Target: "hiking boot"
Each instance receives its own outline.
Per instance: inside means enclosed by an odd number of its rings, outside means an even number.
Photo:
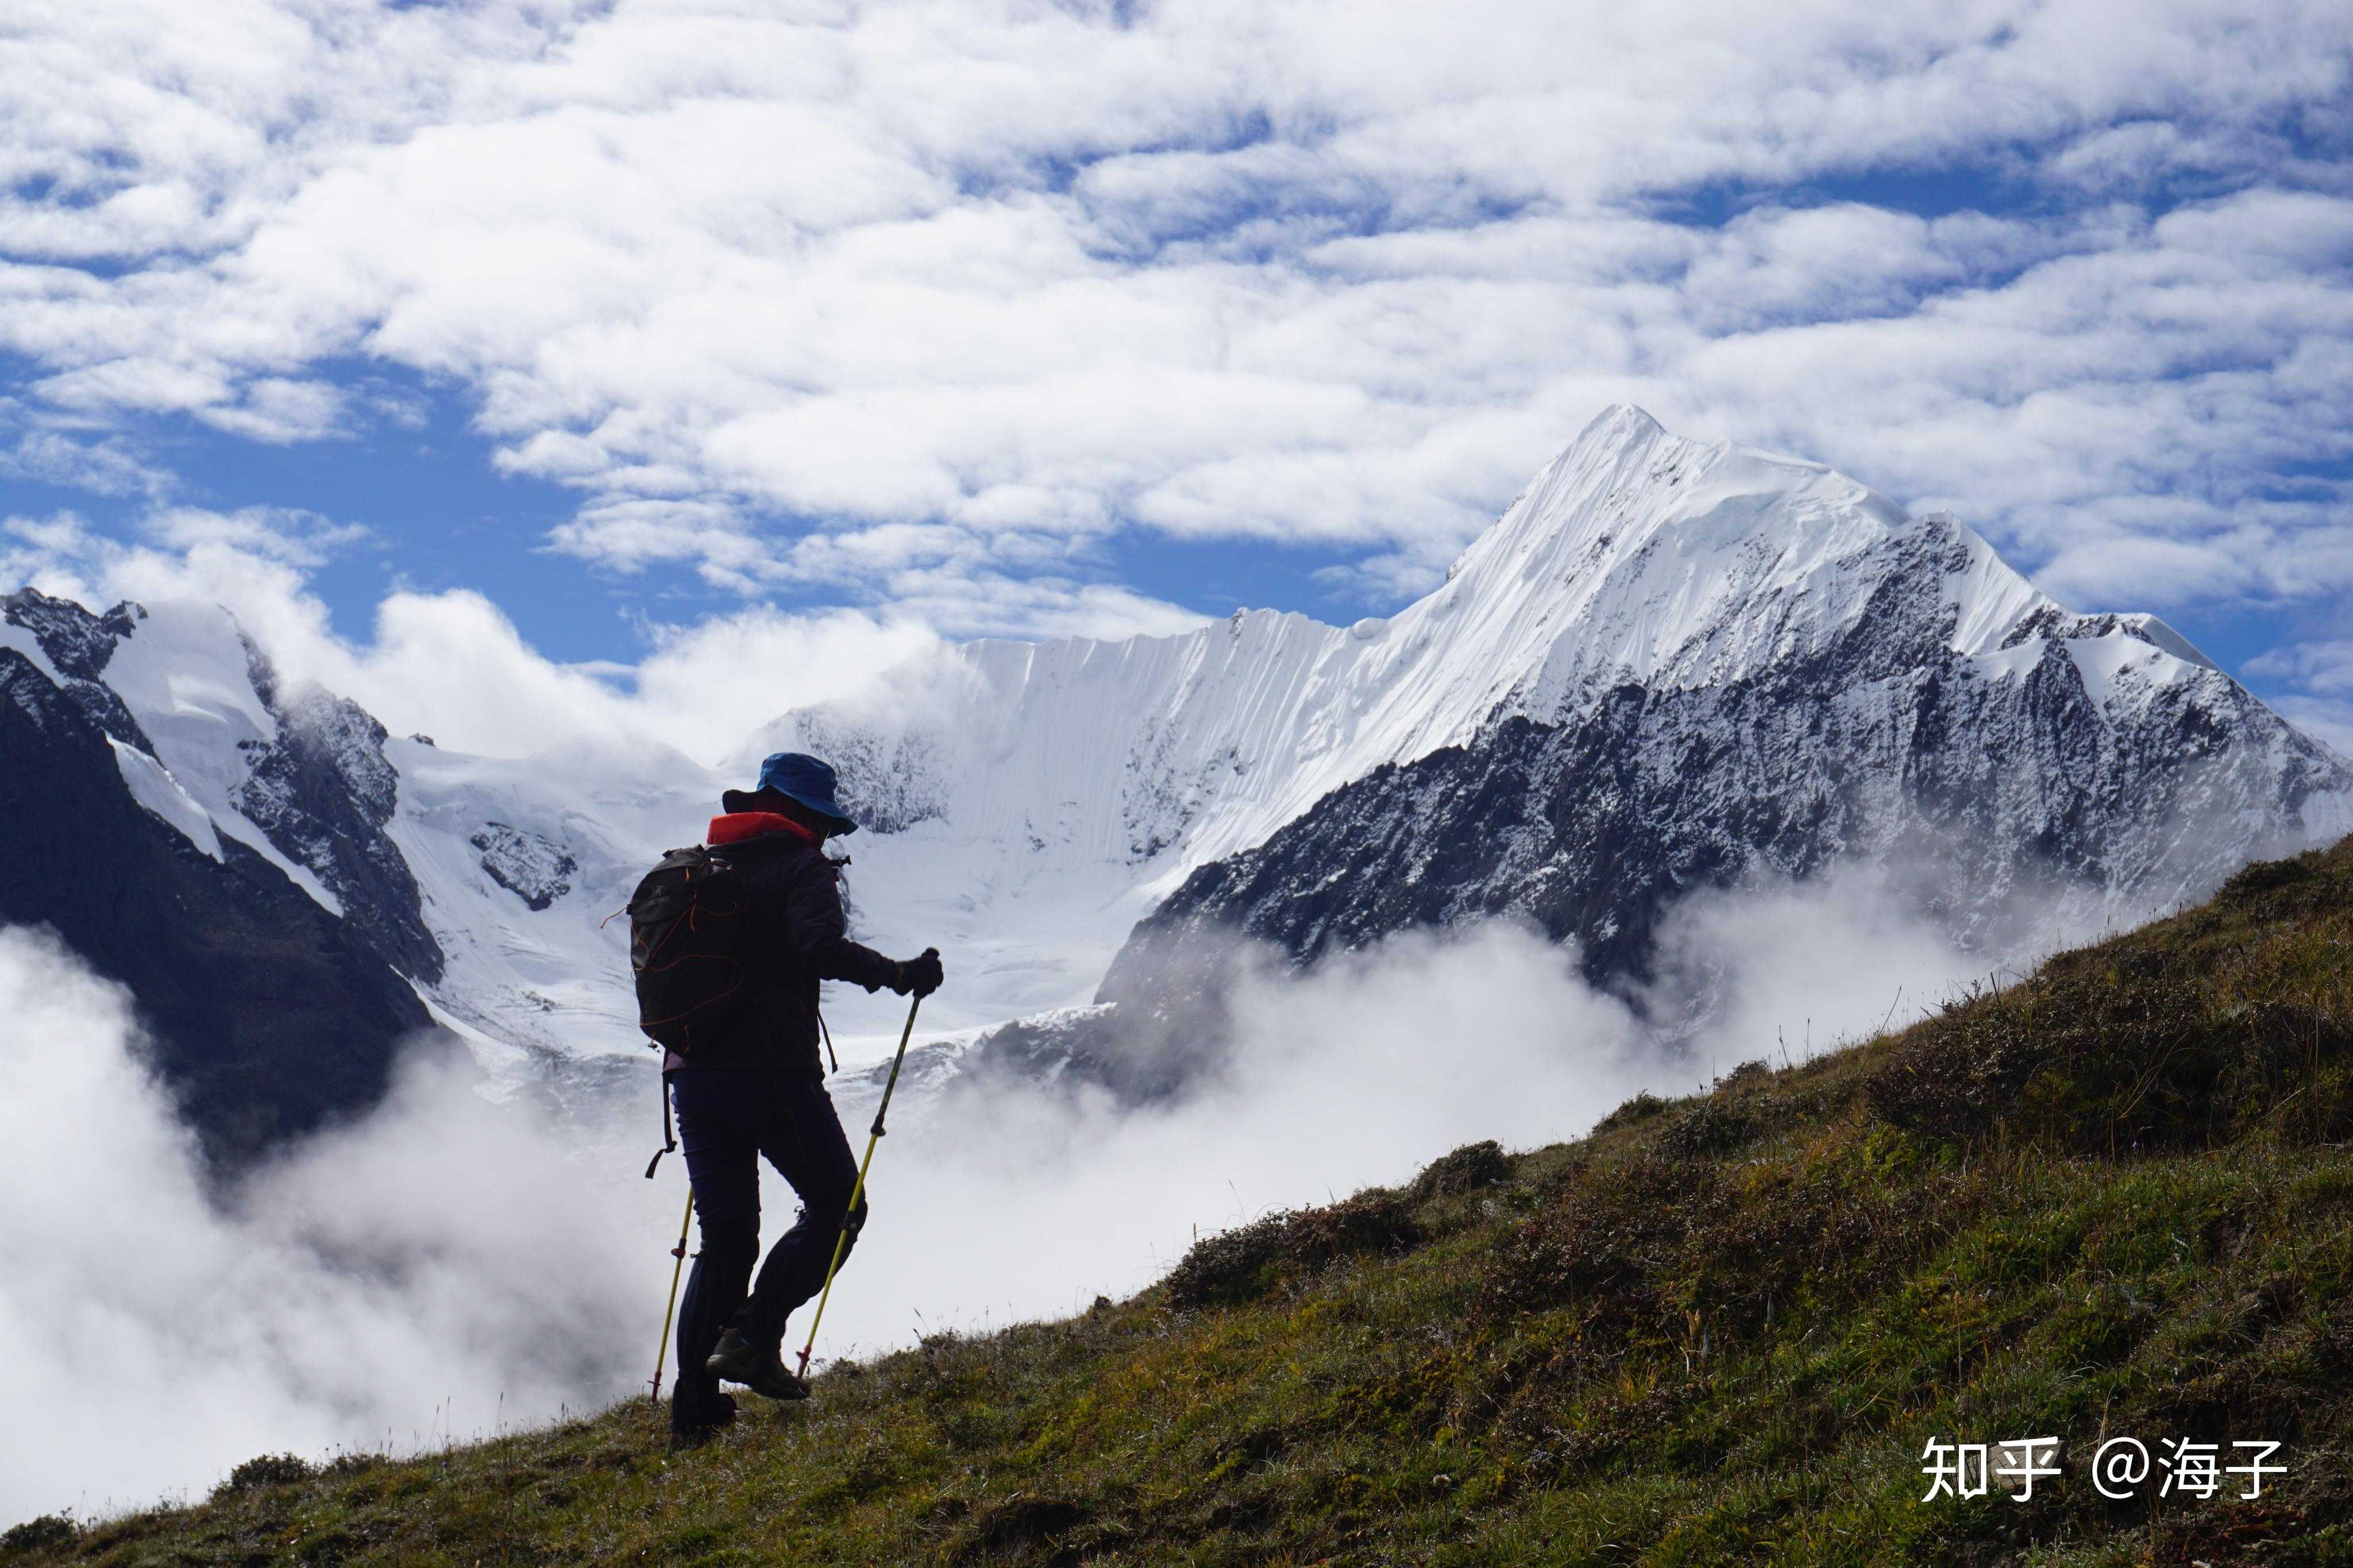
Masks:
[[[708,1372],[726,1381],[742,1384],[768,1398],[782,1401],[807,1399],[809,1387],[785,1368],[776,1349],[753,1347],[733,1327],[725,1331],[704,1365]]]

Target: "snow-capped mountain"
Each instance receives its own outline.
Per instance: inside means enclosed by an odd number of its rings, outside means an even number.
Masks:
[[[185,632],[227,619],[215,611],[116,609],[102,616],[28,592],[0,599],[0,922],[47,926],[98,971],[129,986],[152,1028],[156,1058],[214,1155],[236,1162],[380,1096],[399,1044],[431,1022],[409,979],[429,985],[440,972],[430,938],[415,920],[415,891],[404,862],[378,831],[392,807],[393,781],[370,752],[373,721],[327,699],[278,710],[265,668]]]
[[[1596,421],[1457,563],[1443,587],[1393,616],[1335,628],[1299,615],[1251,611],[1178,637],[969,643],[944,665],[916,668],[855,711],[838,707],[788,715],[764,733],[761,745],[798,743],[839,758],[849,791],[899,825],[943,824],[955,837],[1018,845],[1044,862],[1126,863],[1156,895],[1202,867],[1258,847],[1344,786],[1494,732],[1511,720],[1572,731],[1645,692],[1653,698],[1773,686],[1804,730],[1862,724],[1870,707],[1894,712],[1928,676],[2081,702],[2064,755],[1992,732],[1956,736],[1979,755],[1976,774],[2013,805],[2092,785],[2090,753],[2153,722],[2195,715],[2213,731],[2143,759],[2152,784],[2178,763],[2224,760],[2247,776],[2205,792],[2230,808],[2222,839],[2174,837],[2080,859],[2115,890],[2193,885],[2265,843],[2341,830],[2353,795],[2344,765],[2276,718],[2154,616],[2075,616],[2035,590],[1973,532],[1947,516],[1910,517],[1888,499],[1816,464],[1670,437],[1639,410],[1617,407]],[[1905,759],[1883,752],[1852,761],[1903,796]],[[2019,826],[2032,839],[2066,825],[2040,819]]]
[[[1155,916],[1146,932],[1213,921],[1271,938],[1300,956],[1408,925],[1515,910],[1585,941],[1607,968],[1636,962],[1657,908],[1678,889],[1766,867],[1803,877],[1831,858],[1945,844],[1967,864],[1947,901],[1963,927],[2025,880],[2081,895],[2158,905],[2201,889],[2257,852],[2353,828],[2353,775],[2151,616],[2075,616],[2034,589],[1974,532],[1948,516],[1920,517],[1821,465],[1671,437],[1639,410],[1617,407],[1595,421],[1459,560],[1443,586],[1393,617],[1335,628],[1299,616],[1252,612],[1185,636],[1120,642],[974,643],[865,709],[791,715],[768,733],[842,757],[849,786],[944,837],[1027,845],[1033,859],[1127,864]]]
[[[224,613],[195,605],[90,612],[26,595],[9,601],[7,648],[106,732],[127,795],[205,857],[238,846],[282,873],[504,1071],[543,1059],[641,1061],[617,931],[600,925],[661,849],[698,837],[723,784],[746,783],[760,754],[791,746],[828,756],[871,830],[852,840],[851,895],[863,936],[889,952],[941,945],[955,978],[923,1018],[949,1035],[1049,1014],[1000,1044],[1042,1059],[1118,1013],[1146,1013],[1207,933],[1240,928],[1301,961],[1407,926],[1512,913],[1580,943],[1596,974],[1638,973],[1660,914],[1685,891],[1767,869],[1803,878],[1844,857],[1932,865],[1947,924],[1982,936],[2022,898],[2154,906],[2200,889],[2253,855],[2353,829],[2353,770],[2286,724],[2153,616],[2073,615],[2035,590],[1957,520],[1918,516],[1819,464],[1671,437],[1637,409],[1600,416],[1457,562],[1443,586],[1393,616],[1335,627],[1299,615],[1248,611],[1176,637],[971,643],[891,671],[860,700],[746,720],[747,742],[721,768],[625,740],[515,761],[464,756],[384,728],[328,693],[286,691]],[[895,1005],[852,992],[829,1005],[852,1060],[893,1037]]]
[[[1615,409],[1595,424],[1460,561],[1448,585],[1396,622],[1444,648],[1448,689],[1493,700],[1318,799],[1250,849],[1198,868],[1157,909],[1105,985],[1106,1001],[1133,987],[1148,951],[1181,931],[1234,928],[1274,942],[1298,959],[1407,926],[1514,912],[1583,944],[1599,974],[1640,968],[1658,916],[1683,890],[1768,870],[1801,879],[1844,857],[1916,865],[1934,909],[1957,935],[1992,937],[2005,913],[2047,914],[2053,900],[2145,910],[2192,897],[2256,854],[2353,829],[2353,772],[2274,715],[2155,616],[2073,615],[2031,587],[1976,534],[1947,515],[1919,517],[1819,465],[1669,437],[1637,410]]]
[[[1802,879],[1841,858],[1903,861],[1953,934],[1994,944],[2059,905],[2129,916],[2199,892],[2252,857],[2353,829],[2353,771],[2270,711],[2153,616],[2076,616],[2037,591],[1954,518],[1919,516],[1820,464],[1671,437],[1638,409],[1600,416],[1456,563],[1443,586],[1391,618],[1335,628],[1295,615],[1246,614],[1183,637],[1113,643],[973,644],[859,710],[794,714],[768,732],[844,758],[853,793],[870,790],[940,842],[1026,845],[1017,865],[1127,863],[1131,907],[1150,907],[1092,1001],[1125,1005],[1125,1040],[1100,1009],[1000,1038],[1029,1059],[1069,1046],[1072,1029],[1104,1049],[1155,1057],[1135,1016],[1183,1003],[1176,1033],[1200,1030],[1202,936],[1240,930],[1303,961],[1403,928],[1512,914],[1579,943],[1597,979],[1640,973],[1660,916],[1686,891],[1768,871]]]

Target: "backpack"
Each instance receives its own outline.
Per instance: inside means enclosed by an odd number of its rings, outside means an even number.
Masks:
[[[639,882],[627,908],[631,922],[630,958],[643,1032],[656,1044],[691,1058],[698,1044],[724,1035],[742,1015],[745,995],[749,887],[740,868],[729,859],[696,845],[670,850]]]

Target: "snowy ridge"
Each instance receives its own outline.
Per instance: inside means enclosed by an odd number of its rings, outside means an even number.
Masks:
[[[792,747],[829,757],[870,830],[847,842],[854,930],[893,954],[939,944],[957,979],[923,1015],[932,1041],[1090,1003],[1133,927],[1213,868],[1258,865],[1264,887],[1201,884],[1187,909],[1290,921],[1306,945],[1356,930],[1335,900],[1373,907],[1423,874],[1378,847],[1410,805],[1377,778],[1563,780],[1623,757],[1669,808],[1729,823],[1817,799],[1839,829],[1802,853],[1881,854],[1905,833],[1926,758],[1945,797],[1978,796],[1984,832],[2040,842],[2095,892],[2190,883],[2227,860],[2353,829],[2353,776],[2150,616],[2076,616],[2038,592],[1956,519],[1922,516],[1819,464],[1671,436],[1636,408],[1601,414],[1458,560],[1442,586],[1393,616],[1335,627],[1302,615],[1256,610],[1175,637],[974,642],[889,673],[872,698],[773,718],[719,769],[628,739],[512,761],[474,757],[391,736],[355,706],[318,690],[285,692],[230,616],[209,605],[122,606],[103,616],[27,593],[8,600],[0,639],[106,728],[132,796],[212,858],[231,839],[268,858],[325,910],[351,920],[485,1059],[517,1072],[546,1057],[643,1059],[619,928],[603,923],[662,850],[698,839],[723,786],[746,784],[761,754]],[[1567,853],[1532,824],[1504,859],[1417,919],[1528,907],[1529,888],[1562,884]],[[827,1005],[848,1065],[887,1053],[902,1005],[849,990]],[[2133,780],[2168,778],[2164,820],[2137,819]],[[1693,865],[1736,866],[1746,850],[1711,826]],[[1331,889],[1335,833],[1352,837],[1362,871]],[[1608,933],[1614,914],[1563,910],[1564,931]]]
[[[179,832],[209,858],[217,861],[225,858],[213,816],[191,796],[155,758],[136,747],[109,737],[119,770],[131,795],[141,806]],[[331,903],[313,879],[310,890],[331,913],[341,915],[340,907]]]
[[[519,1071],[534,1054],[650,1060],[639,1031],[628,968],[627,919],[606,923],[646,870],[667,848],[699,840],[723,784],[684,755],[617,742],[608,748],[568,750],[520,760],[488,759],[442,750],[419,737],[388,742],[385,752],[400,775],[400,808],[388,831],[415,872],[422,892],[424,919],[447,957],[447,974],[427,998],[445,1016],[456,1020],[495,1068]],[[499,1042],[505,1053],[490,1052],[483,1040]]]
[[[376,1103],[404,1044],[431,1026],[414,984],[438,976],[438,955],[405,918],[397,894],[411,884],[398,856],[367,824],[388,772],[369,790],[366,772],[331,754],[375,732],[373,721],[345,712],[340,741],[286,723],[245,659],[232,622],[216,609],[155,615],[128,605],[100,614],[26,590],[0,601],[0,853],[14,874],[0,879],[0,922],[53,929],[97,973],[129,988],[138,1003],[149,1064],[165,1079],[208,1158],[234,1169],[298,1135]],[[144,721],[110,681],[140,700]]]
[[[118,763],[135,798],[216,860],[221,835],[254,849],[332,915],[343,915],[343,902],[314,871],[284,853],[233,798],[250,776],[252,754],[279,742],[280,723],[254,689],[248,648],[227,612],[202,604],[164,604],[154,610],[125,607],[104,618],[27,595],[10,602],[18,607],[0,628],[0,645],[26,654],[61,690],[100,691],[129,718],[128,734],[112,733]],[[60,668],[46,650],[66,639],[76,668]],[[48,615],[29,614],[45,605],[55,607]]]
[[[420,741],[393,741],[356,706],[315,689],[285,691],[228,612],[211,605],[164,602],[97,616],[75,605],[26,594],[11,600],[0,642],[108,723],[115,761],[132,799],[215,861],[227,839],[253,849],[330,914],[347,920],[366,906],[372,942],[491,1067],[519,1072],[533,1055],[644,1057],[626,965],[626,931],[596,927],[662,849],[698,837],[721,784],[690,759],[617,745],[610,754],[554,754],[516,762],[449,755]],[[364,841],[380,831],[390,867],[370,867]]]
[[[966,644],[948,668],[909,668],[879,703],[785,716],[750,753],[792,743],[842,755],[850,791],[917,792],[959,839],[1006,845],[1018,859],[1135,865],[1140,891],[1165,894],[1194,869],[1260,844],[1326,795],[1387,763],[1410,763],[1518,716],[1552,725],[1577,722],[1616,689],[1685,689],[1730,684],[1837,646],[1895,579],[1915,577],[1924,556],[1939,567],[1943,644],[1992,679],[2022,679],[2063,643],[2093,699],[2108,708],[2144,706],[2158,689],[2187,685],[2217,700],[2242,690],[2153,616],[2074,616],[2030,585],[1979,536],[1947,515],[1913,518],[1892,500],[1819,464],[1671,437],[1639,409],[1620,405],[1599,416],[1457,562],[1444,585],[1393,617],[1336,628],[1300,615],[1252,611],[1179,637]],[[2322,833],[2348,818],[2347,800],[2319,797],[2282,832]],[[860,759],[887,759],[887,772],[860,770]]]

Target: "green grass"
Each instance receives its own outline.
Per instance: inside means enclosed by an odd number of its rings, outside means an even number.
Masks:
[[[806,1407],[764,1407],[708,1448],[670,1456],[659,1414],[639,1399],[584,1422],[418,1459],[254,1464],[205,1505],[84,1525],[47,1520],[8,1532],[0,1561],[30,1563],[2353,1563],[2353,840],[2327,851],[2249,868],[2207,906],[2051,963],[2032,979],[1790,1071],[1748,1067],[1692,1100],[1632,1102],[1587,1140],[1514,1156],[1482,1144],[1447,1156],[1414,1184],[1208,1238],[1159,1286],[1070,1321],[933,1341],[871,1364],[831,1369]],[[2263,1498],[2101,1500],[2084,1468],[2100,1436],[2283,1442],[2289,1470]],[[2060,1435],[2066,1473],[2023,1506],[2000,1498],[1922,1504],[1924,1444]]]

